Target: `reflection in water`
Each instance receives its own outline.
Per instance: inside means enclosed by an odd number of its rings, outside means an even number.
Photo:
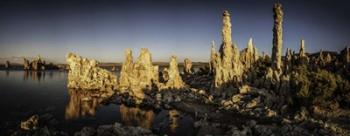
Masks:
[[[39,71],[24,71],[23,80],[29,80],[27,79],[31,78],[31,80],[39,81],[43,78],[45,78],[45,72]]]
[[[175,110],[170,110],[169,113],[170,128],[170,130],[173,132],[175,132],[177,127],[178,126],[177,121],[179,114],[179,112]]]
[[[10,73],[9,70],[6,70],[6,75],[8,78]]]
[[[152,125],[154,117],[154,112],[151,110],[142,110],[136,107],[128,107],[122,104],[121,106],[120,104],[120,110],[122,122],[126,124],[127,125],[137,125],[141,127],[150,129]]]
[[[99,106],[104,99],[100,97],[93,97],[93,93],[90,91],[86,91],[71,89],[68,90],[70,98],[68,103],[66,107],[65,114],[65,118],[66,120],[77,119],[81,117],[90,116],[95,116],[97,106]]]

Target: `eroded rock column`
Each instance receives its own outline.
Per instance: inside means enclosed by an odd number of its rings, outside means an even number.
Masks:
[[[125,52],[125,61],[123,63],[120,74],[119,83],[120,89],[126,89],[130,87],[131,86],[133,70],[133,66],[134,66],[133,62],[133,58],[131,49],[126,49]]]
[[[10,61],[7,60],[5,63],[5,68],[8,69],[11,67]]]
[[[309,59],[305,52],[305,42],[302,38],[300,45],[299,56],[299,63],[302,64],[307,64],[309,61]]]
[[[184,60],[184,73],[187,74],[192,74],[192,61],[191,63],[190,59],[186,58]]]
[[[170,59],[169,69],[168,70],[168,74],[169,78],[166,84],[166,88],[175,89],[180,89],[185,87],[185,84],[182,79],[179,73],[177,60],[176,56],[172,56]]]
[[[210,73],[215,73],[216,59],[218,57],[219,57],[216,51],[216,48],[215,43],[216,42],[212,41],[211,50],[211,54],[209,63]]]
[[[24,70],[30,70],[30,65],[29,60],[28,60],[24,58],[23,60],[23,64]]]
[[[283,18],[284,12],[283,14],[282,6],[280,3],[276,3],[273,8],[274,18],[273,38],[272,59],[272,66],[273,70],[281,71],[281,58],[283,42],[283,28],[282,26],[283,22]]]

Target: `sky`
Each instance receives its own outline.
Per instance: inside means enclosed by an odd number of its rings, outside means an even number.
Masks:
[[[210,56],[210,43],[214,40],[218,47],[222,42],[221,38],[222,12],[226,9],[231,13],[232,33],[232,39],[238,45],[239,49],[245,48],[250,37],[252,37],[254,44],[260,52],[271,53],[272,44],[273,13],[272,8],[276,0],[151,0],[147,1],[137,0],[36,0],[0,0],[0,58],[25,56],[26,57],[34,57],[38,55],[58,63],[64,63],[66,54],[70,52],[89,58],[93,58],[103,62],[122,62],[124,58],[124,51],[127,47],[132,49],[134,58],[138,56],[139,48],[148,48],[152,54],[153,61],[169,61],[170,55],[177,55],[180,62],[186,57],[194,61],[207,62]],[[305,40],[306,51],[311,53],[321,50],[339,51],[350,44],[350,3],[345,0],[280,0],[284,8],[283,37],[283,51],[287,48],[298,51],[301,39]]]

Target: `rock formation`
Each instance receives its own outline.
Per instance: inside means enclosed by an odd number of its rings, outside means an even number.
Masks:
[[[216,64],[212,66],[215,66],[215,73],[214,84],[216,88],[220,87],[224,84],[228,85],[232,82],[237,83],[241,81],[242,75],[242,66],[240,62],[238,49],[236,45],[234,47],[232,46],[231,33],[231,29],[230,14],[225,10],[223,14],[223,19],[222,38],[223,42],[221,47],[217,56],[212,58],[211,60],[215,59],[216,60],[212,63],[216,63]],[[212,47],[212,52],[216,49]]]
[[[305,42],[302,38],[300,46],[299,54],[298,58],[299,56],[299,63],[302,64],[308,64],[309,60],[309,59],[305,52]]]
[[[23,64],[24,70],[30,70],[30,65],[29,60],[28,60],[24,58],[23,61],[24,61]]]
[[[350,63],[350,48],[349,47],[345,47],[347,48],[344,48],[341,52],[342,61],[346,64],[349,65]]]
[[[182,79],[179,73],[177,60],[176,56],[172,56],[170,59],[170,62],[168,72],[169,79],[168,80],[166,83],[166,88],[175,89],[180,89],[185,87],[185,84]]]
[[[120,76],[120,89],[123,91],[128,91],[131,95],[136,97],[138,101],[138,103],[142,101],[142,98],[143,100],[145,96],[144,94],[144,90],[151,90],[153,86],[159,84],[158,66],[154,66],[152,63],[152,59],[151,54],[146,48],[142,48],[140,52],[140,54],[136,62],[137,63],[133,63],[132,51],[128,48],[125,52],[125,56],[126,58],[124,63],[123,64]]]
[[[223,68],[222,75],[223,73],[223,82],[226,83],[232,80],[233,74],[233,69],[232,62],[233,52],[231,36],[231,27],[230,14],[227,12],[229,11],[224,11],[223,16],[223,21],[222,38],[223,42],[221,48],[220,47],[221,62],[222,60],[221,64]]]
[[[284,71],[286,74],[290,72],[292,67],[292,53],[290,49],[288,47],[287,49],[284,62]]]
[[[8,69],[11,67],[10,61],[7,60],[5,63],[5,68]]]
[[[217,51],[216,53],[216,48],[215,43],[216,42],[212,41],[211,50],[211,54],[209,63],[210,73],[215,73],[216,59],[218,56],[219,58]]]
[[[151,53],[146,48],[142,48],[139,56],[133,68],[133,72],[135,76],[134,76],[136,80],[132,83],[132,86],[136,85],[143,89],[152,89],[152,85],[155,83],[158,83],[159,79],[158,74],[158,66],[153,66],[152,61]],[[135,84],[133,84],[133,83],[137,83]]]
[[[240,60],[242,63],[245,70],[247,70],[253,66],[253,65],[258,59],[259,58],[257,49],[254,47],[252,38],[250,38],[247,45],[247,49],[246,47],[245,49],[241,51],[240,56]]]
[[[41,70],[45,70],[45,65],[42,60],[40,56],[37,57],[37,58],[30,63],[31,69],[36,71]]]
[[[274,16],[274,20],[273,37],[273,41],[272,58],[272,66],[273,70],[281,71],[281,58],[283,42],[283,28],[282,26],[283,22],[283,18],[284,12],[283,14],[282,6],[280,3],[276,3],[273,8]]]
[[[36,71],[45,70],[46,66],[45,60],[44,62],[41,57],[42,56],[39,56],[31,62],[28,60],[24,58],[23,61],[24,59],[23,68],[25,70],[31,70]],[[51,64],[52,66],[54,65],[52,64]]]
[[[122,89],[126,89],[130,87],[131,86],[133,70],[133,58],[131,49],[126,49],[125,52],[125,61],[123,63],[120,74],[119,83],[119,87]]]
[[[184,73],[187,74],[192,74],[192,62],[187,58],[185,58],[184,61]]]
[[[107,91],[111,90],[116,89],[118,84],[117,80],[117,76],[110,72],[97,66],[98,62],[96,60],[83,58],[72,53],[68,53],[66,61],[69,66],[68,81],[68,88],[78,89],[107,90]]]
[[[31,116],[28,120],[24,121],[22,121],[20,125],[21,129],[26,130],[34,130],[38,128],[38,123],[39,117],[38,115],[35,115]]]

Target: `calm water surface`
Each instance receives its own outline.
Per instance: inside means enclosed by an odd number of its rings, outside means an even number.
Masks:
[[[129,107],[122,105],[112,104],[101,104],[102,100],[97,98],[89,97],[89,94],[84,92],[70,89],[67,89],[66,85],[67,81],[67,72],[63,71],[28,72],[23,71],[0,71],[0,84],[1,92],[0,107],[2,110],[0,118],[1,122],[24,120],[30,116],[36,114],[53,116],[52,118],[57,122],[55,126],[58,129],[66,131],[70,133],[79,130],[84,126],[96,126],[104,124],[112,124],[116,121],[125,125],[139,126],[150,129],[157,128],[159,134],[180,135],[189,135],[193,134],[193,120],[189,115],[185,115],[175,110],[160,110],[162,111],[144,110],[133,107]]]

